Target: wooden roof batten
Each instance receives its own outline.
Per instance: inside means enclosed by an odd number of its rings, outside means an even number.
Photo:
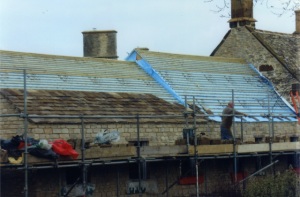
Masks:
[[[267,101],[270,95],[270,104],[276,103],[276,107],[272,109],[277,116],[282,113],[282,117],[274,119],[277,121],[289,121],[290,116],[292,120],[294,116],[292,109],[275,91],[273,86],[267,79],[260,75],[253,65],[248,64],[243,60],[235,58],[226,60],[226,62],[220,61],[213,57],[203,59],[202,57],[155,52],[144,50],[136,49],[136,55],[133,51],[128,59],[134,61],[135,55],[141,57],[137,62],[144,70],[153,70],[150,74],[155,73],[153,78],[168,90],[169,89],[173,90],[173,94],[177,97],[182,99],[186,95],[194,96],[197,100],[197,105],[205,112],[205,107],[212,111],[214,116],[220,113],[230,100],[235,99],[236,107],[246,111],[252,116],[259,116],[259,119],[247,118],[247,122],[251,122],[261,120],[262,122],[269,121],[264,114],[262,117],[263,109],[267,113],[268,106],[263,100]],[[234,91],[234,98],[232,98],[233,94],[232,91]],[[247,106],[242,103],[249,103]],[[212,117],[210,114],[206,117]]]

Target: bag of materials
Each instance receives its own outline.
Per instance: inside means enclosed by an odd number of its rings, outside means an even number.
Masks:
[[[42,148],[40,149],[50,150],[52,148],[52,144],[49,144],[47,140],[43,139],[44,140],[40,140],[37,145],[37,147]]]
[[[106,131],[97,133],[95,141],[95,143],[102,144],[109,144],[119,141],[120,137],[120,135],[118,131],[114,131],[108,132],[106,129]]]
[[[50,149],[48,150],[36,147],[37,148],[34,148],[28,149],[29,153],[30,154],[37,157],[51,159],[53,160],[58,159],[59,155],[58,155],[53,151]]]
[[[67,141],[60,139],[56,140],[55,140],[51,143],[52,145],[52,150],[58,154],[64,156],[71,156],[73,160],[74,159],[78,159],[77,158],[79,155],[72,147]]]

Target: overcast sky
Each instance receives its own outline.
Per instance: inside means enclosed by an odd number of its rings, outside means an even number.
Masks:
[[[153,51],[157,51],[175,53],[208,56],[219,43],[229,29],[228,18],[221,18],[219,13],[212,12],[215,10],[215,4],[211,3],[204,3],[204,0],[0,0],[0,50],[6,50],[47,54],[73,56],[83,56],[83,37],[81,32],[95,29],[100,30],[117,30],[117,51],[120,60],[124,60],[128,53],[137,47],[146,47]],[[259,29],[287,33],[293,33],[295,30],[295,16],[290,13],[280,17],[273,14],[263,5],[256,5],[254,8],[254,18],[258,21],[255,28]]]

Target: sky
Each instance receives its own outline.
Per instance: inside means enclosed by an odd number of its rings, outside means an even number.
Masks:
[[[137,47],[146,47],[154,51],[205,56],[209,56],[225,35],[229,29],[228,20],[231,18],[221,17],[216,11],[215,3],[205,3],[204,0],[42,0],[0,0],[0,50],[4,50],[44,54],[83,57],[83,31],[98,30],[117,30],[117,54],[120,60],[124,60],[131,51]],[[279,17],[264,5],[254,5],[254,18],[258,21],[255,28],[265,30],[286,33],[293,33],[295,30],[295,17],[292,12]],[[224,15],[231,11],[227,10]]]

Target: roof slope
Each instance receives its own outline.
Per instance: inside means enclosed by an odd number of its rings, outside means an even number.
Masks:
[[[282,59],[283,62],[285,67],[293,74],[300,73],[300,40],[300,36],[293,34],[280,33],[267,31],[255,29],[256,30],[253,30],[254,35],[258,35],[260,37],[256,39],[261,38],[265,45],[269,46],[275,53],[274,55],[275,55]],[[300,80],[300,76],[294,76],[299,80]],[[249,28],[247,28],[251,31],[253,29]]]
[[[278,121],[294,121],[297,119],[285,116],[295,116],[291,106],[281,98],[280,98],[271,85],[265,78],[261,76],[253,66],[246,64],[242,59],[230,59],[211,57],[206,57],[182,55],[154,52],[146,50],[137,49],[126,59],[130,61],[135,61],[150,75],[155,79],[176,98],[179,102],[184,104],[186,98],[189,103],[193,102],[193,96],[198,107],[209,113],[213,114],[212,119],[220,120],[219,116],[224,108],[230,100],[234,100],[236,109],[254,117],[247,117],[245,121],[267,121],[269,112],[273,115],[278,117],[273,120]]]
[[[114,92],[139,93],[152,94],[160,98],[173,102],[178,102],[140,68],[134,63],[123,61],[104,59],[93,58],[73,57],[58,56],[16,52],[4,51],[0,51],[0,59],[1,63],[0,70],[0,88],[13,88],[22,89],[24,86],[23,70],[26,70],[26,89],[43,90],[60,90],[77,91],[100,92]]]
[[[172,104],[150,94],[117,93],[98,92],[76,91],[48,90],[27,90],[27,112],[31,117],[37,115],[37,118],[30,118],[31,121],[37,123],[80,123],[80,119],[79,116],[90,116],[90,118],[85,120],[85,122],[94,122],[98,123],[109,122],[132,122],[137,121],[133,118],[122,118],[122,116],[126,117],[139,115],[144,116],[146,115],[150,117],[141,119],[141,122],[146,121],[158,122],[165,121],[163,122],[184,123],[184,119],[182,113],[184,110],[184,106],[177,104]],[[0,94],[6,98],[15,108],[20,113],[24,113],[24,93],[23,89],[0,89]],[[103,117],[98,119],[94,118],[97,116]],[[164,119],[157,116],[166,116]],[[53,116],[55,118],[48,118]]]
[[[300,83],[300,36],[296,34],[292,34],[273,32],[255,29],[248,26],[240,26],[242,27],[233,28],[229,30],[220,43],[211,54],[211,56],[236,57],[242,58],[251,63],[257,68],[262,65],[269,64],[275,64],[279,66],[274,72],[265,72],[264,75],[271,81],[278,92],[288,100],[290,96],[289,94],[293,83]]]

